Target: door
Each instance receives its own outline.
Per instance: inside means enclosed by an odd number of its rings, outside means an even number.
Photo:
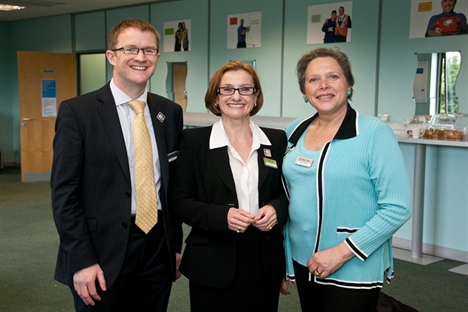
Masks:
[[[76,58],[75,54],[32,52],[19,51],[17,54],[18,58],[19,99],[20,105],[20,134],[21,156],[21,178],[23,182],[40,181],[46,181],[50,179],[50,175],[53,153],[52,142],[55,133],[54,129],[57,109],[61,101],[77,96],[77,77]]]
[[[187,105],[187,96],[185,86],[186,79],[187,73],[187,63],[173,63],[173,84],[174,100],[177,104],[181,105],[185,112]]]

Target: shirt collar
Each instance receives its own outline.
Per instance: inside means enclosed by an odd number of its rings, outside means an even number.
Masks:
[[[212,149],[218,148],[226,146],[230,146],[229,140],[227,137],[222,120],[221,118],[212,125],[212,131],[210,137],[209,148]],[[249,122],[252,133],[253,141],[252,147],[255,151],[257,149],[262,145],[272,145],[268,138],[262,130],[251,120]]]
[[[133,99],[131,98],[116,86],[112,79],[111,78],[110,84],[110,88],[115,101],[116,105],[117,106],[128,103],[128,102]],[[147,103],[147,90],[146,88],[142,95],[139,96],[136,100],[145,101],[143,102]]]

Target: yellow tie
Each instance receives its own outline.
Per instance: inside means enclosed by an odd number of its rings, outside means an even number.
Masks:
[[[151,142],[144,116],[144,110],[145,102],[136,100],[133,100],[128,103],[135,113],[133,128],[134,136],[135,179],[136,181],[136,201],[137,205],[136,214],[136,224],[141,230],[147,234],[153,227],[157,223],[158,215],[156,188],[154,177],[154,167]]]

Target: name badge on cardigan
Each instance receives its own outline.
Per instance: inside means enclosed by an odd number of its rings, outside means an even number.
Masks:
[[[277,167],[277,163],[274,159],[270,159],[265,157],[263,158],[265,166],[276,169],[279,167]]]
[[[307,158],[300,156],[298,156],[295,162],[295,164],[301,166],[309,168],[312,166],[314,160],[312,159]]]

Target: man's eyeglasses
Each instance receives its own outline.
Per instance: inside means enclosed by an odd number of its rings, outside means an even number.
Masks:
[[[257,92],[257,89],[254,87],[242,87],[238,88],[228,87],[221,87],[217,89],[216,92],[221,95],[232,95],[235,93],[236,89],[240,95],[252,95]]]
[[[144,48],[126,47],[122,47],[120,48],[110,50],[113,51],[117,51],[122,50],[124,54],[137,55],[138,55],[140,50],[142,51],[144,55],[149,55],[154,56],[158,54],[159,53],[159,49],[153,48]]]

